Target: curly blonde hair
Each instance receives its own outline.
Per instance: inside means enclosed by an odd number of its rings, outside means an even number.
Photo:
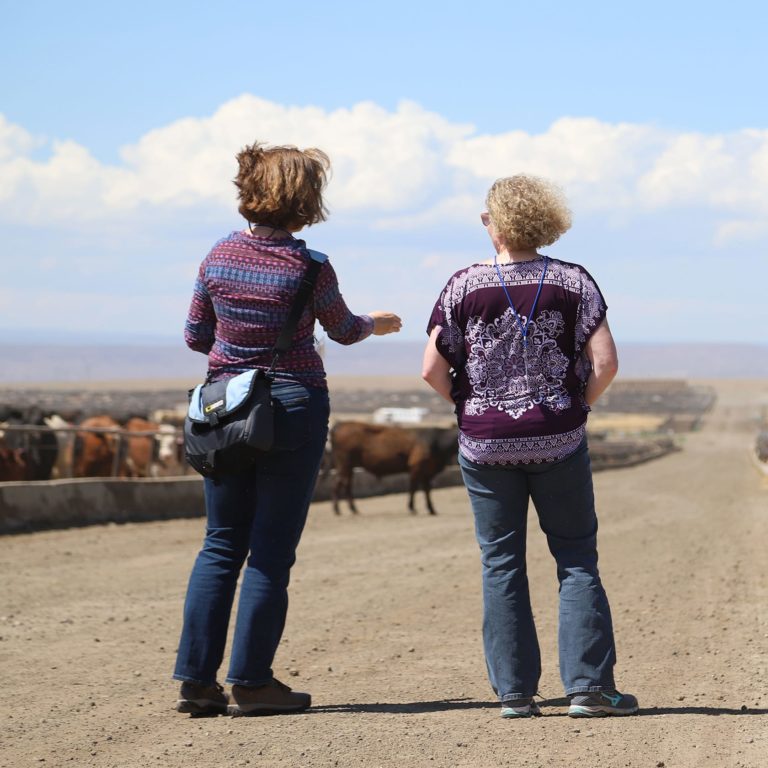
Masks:
[[[257,142],[240,151],[237,156],[239,171],[234,182],[239,192],[239,212],[248,222],[294,231],[327,219],[327,212],[322,197],[330,165],[329,157],[319,149],[300,150],[292,146],[279,146],[267,148]]]
[[[524,174],[520,174],[496,180],[488,192],[486,203],[490,218],[498,236],[509,249],[519,250],[543,247],[553,243],[571,227],[571,214],[563,193],[556,185],[542,178]]]

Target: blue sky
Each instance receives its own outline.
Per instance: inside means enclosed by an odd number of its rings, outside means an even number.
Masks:
[[[490,255],[477,217],[492,179],[524,170],[552,177],[566,188],[574,213],[574,229],[549,251],[553,256],[586,264],[604,290],[618,341],[767,341],[768,223],[768,108],[765,97],[767,8],[763,3],[506,3],[394,2],[383,4],[293,2],[280,14],[272,3],[134,3],[120,7],[96,2],[1,4],[5,43],[0,49],[0,254],[6,279],[0,283],[0,329],[173,337],[181,327],[196,266],[214,240],[239,225],[231,183],[236,149],[255,139],[326,148],[336,165],[328,195],[333,217],[305,234],[312,246],[328,252],[339,271],[345,295],[354,310],[395,309],[405,318],[404,337],[420,338],[432,303],[445,279],[462,265]]]

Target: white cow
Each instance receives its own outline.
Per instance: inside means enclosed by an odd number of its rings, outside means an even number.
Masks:
[[[74,426],[56,413],[44,419],[45,425],[52,429],[57,430],[55,433],[59,448],[56,462],[52,471],[52,478],[57,479],[72,477],[72,459],[75,433],[72,431],[63,431],[67,428]]]

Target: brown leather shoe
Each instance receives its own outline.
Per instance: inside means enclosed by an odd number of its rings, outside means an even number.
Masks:
[[[191,682],[182,682],[179,697],[176,704],[176,711],[196,715],[203,715],[226,714],[229,702],[229,697],[224,691],[222,686],[217,683],[207,686]]]
[[[307,693],[292,691],[290,687],[274,679],[264,686],[253,687],[240,685],[232,685],[232,701],[227,708],[227,713],[233,716],[276,714],[306,710],[311,704],[311,696]]]

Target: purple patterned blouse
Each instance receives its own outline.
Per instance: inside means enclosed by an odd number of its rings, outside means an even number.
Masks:
[[[595,281],[583,267],[549,257],[539,299],[527,329],[528,345],[525,349],[521,330],[493,265],[474,264],[455,273],[447,283],[433,309],[426,333],[440,326],[436,347],[455,372],[453,395],[457,408],[460,452],[469,460],[483,464],[517,464],[550,462],[564,458],[576,450],[584,436],[589,407],[582,397],[591,368],[584,345],[606,316],[607,305]],[[543,256],[530,261],[498,265],[513,304],[525,325],[546,263]]]
[[[271,240],[236,231],[216,243],[200,267],[185,328],[185,341],[190,348],[208,355],[208,372],[212,379],[222,379],[257,367],[268,368],[272,361],[272,349],[284,324],[309,260],[304,241],[290,237],[280,240]],[[277,379],[300,381],[308,386],[328,389],[323,364],[315,348],[313,335],[315,320],[319,320],[331,339],[345,345],[361,341],[371,334],[375,323],[369,315],[354,315],[348,308],[340,292],[335,271],[327,260],[320,270],[313,292],[298,323],[291,348],[281,356],[275,370]]]

